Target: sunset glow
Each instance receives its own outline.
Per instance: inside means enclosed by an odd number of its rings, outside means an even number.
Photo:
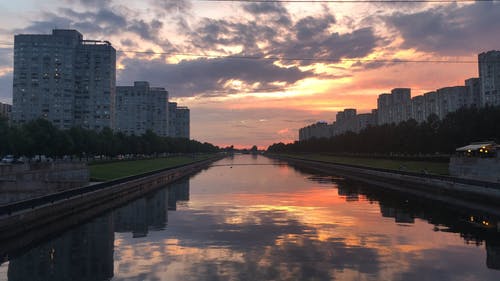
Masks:
[[[152,86],[164,87],[169,91],[171,100],[180,102],[191,109],[191,138],[221,146],[249,147],[255,144],[262,149],[275,142],[297,140],[299,128],[321,120],[332,122],[336,112],[348,108],[357,108],[360,113],[376,108],[376,96],[397,87],[411,87],[413,96],[447,86],[462,85],[465,79],[478,76],[476,61],[478,52],[500,48],[500,38],[491,35],[500,28],[500,4],[496,2],[438,3],[273,3],[210,2],[179,0],[164,1],[152,0],[142,2],[122,0],[94,1],[77,0],[55,1],[24,1],[0,3],[0,102],[12,102],[12,63],[14,34],[49,33],[53,27],[77,29],[86,37],[110,41],[117,50],[117,85],[130,85],[137,80],[148,80]],[[248,128],[235,131],[235,125],[246,119]],[[464,63],[446,63],[459,60]],[[263,119],[268,122],[254,121]]]

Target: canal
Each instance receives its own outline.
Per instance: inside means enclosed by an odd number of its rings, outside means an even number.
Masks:
[[[217,162],[210,168],[92,219],[85,223],[49,238],[27,249],[22,249],[9,255],[0,266],[0,280],[16,281],[21,280],[90,280],[135,280],[139,281],[168,280],[492,280],[500,280],[500,243],[499,220],[490,215],[430,201],[329,175],[315,173],[261,156],[237,155]]]

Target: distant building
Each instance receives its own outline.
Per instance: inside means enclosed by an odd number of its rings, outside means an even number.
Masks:
[[[126,134],[143,135],[148,129],[160,136],[168,136],[168,92],[163,88],[150,87],[149,83],[144,81],[136,81],[133,86],[117,86],[116,92],[115,130],[123,132]]]
[[[299,141],[303,141],[308,140],[314,138],[328,138],[332,136],[331,131],[331,126],[326,123],[328,122],[321,121],[314,124],[307,126],[303,128],[299,129]]]
[[[169,115],[168,120],[169,136],[173,137],[186,138],[190,139],[190,110],[186,107],[177,106],[177,103],[173,102],[168,102],[168,109]]]
[[[439,109],[439,104],[437,92],[433,91],[434,92],[429,92],[424,94],[424,98],[425,116],[426,121],[428,117],[432,115],[435,115],[439,117],[440,112]]]
[[[458,109],[467,105],[467,87],[463,86],[456,86],[452,87],[448,87],[442,88],[437,90],[437,94],[439,107],[439,113],[438,115],[440,119],[445,118],[448,113],[457,111]]]
[[[342,133],[349,132],[357,132],[358,130],[358,122],[356,117],[357,113],[356,109],[345,109],[342,111],[337,113],[336,116],[336,120],[335,124],[336,128],[334,134],[335,135],[344,134]]]
[[[425,121],[427,117],[427,114],[425,108],[425,97],[421,95],[422,96],[416,96],[412,98],[411,102],[412,114],[412,118],[418,122],[420,123]]]
[[[481,100],[482,106],[489,105],[496,106],[500,105],[500,51],[490,51],[479,54],[478,57],[479,77],[481,82]]]
[[[356,127],[356,131],[354,132],[359,132],[369,126],[374,126],[377,124],[376,115],[375,115],[372,113],[366,113],[362,114],[358,114],[356,117],[357,124]]]
[[[2,103],[0,101],[0,116],[9,119],[10,117],[12,106],[10,104]]]
[[[391,90],[392,104],[393,112],[393,116],[392,122],[397,124],[404,121],[411,119],[411,113],[412,115],[411,106],[411,88],[396,88]]]
[[[80,126],[87,129],[99,130],[106,127],[113,128],[114,122],[114,112],[116,73],[116,51],[108,41],[84,40],[82,34],[75,30],[54,29],[51,34],[16,35],[14,39],[14,62],[12,120],[13,124],[22,124],[40,117],[49,120],[57,127],[63,129],[68,129],[73,126]]]
[[[467,89],[467,105],[470,107],[480,107],[482,106],[481,95],[481,82],[480,78],[470,78],[466,80],[465,81],[465,86]]]
[[[399,123],[410,119],[412,114],[411,107],[411,89],[407,88],[396,88],[392,90],[390,95],[386,93],[379,95],[377,102],[378,106],[378,125],[388,124],[393,123]]]
[[[378,113],[377,120],[377,124],[380,125],[388,124],[392,122],[392,110],[391,106],[392,102],[391,98],[391,94],[385,93],[384,93],[380,95],[379,96],[377,100],[377,107]]]

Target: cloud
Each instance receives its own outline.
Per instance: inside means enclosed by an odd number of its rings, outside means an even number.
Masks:
[[[293,27],[284,27],[276,23],[266,21],[265,25],[255,21],[237,22],[224,19],[203,19],[189,35],[194,48],[200,51],[213,50],[225,52],[225,47],[241,47],[241,54],[252,55],[269,55],[295,59],[303,65],[310,65],[322,60],[333,63],[339,61],[343,58],[352,58],[363,57],[371,53],[381,40],[375,34],[373,29],[369,27],[355,29],[347,33],[332,32],[336,19],[328,13],[317,16],[307,16],[296,21]]]
[[[439,53],[446,55],[457,55],[475,53],[486,50],[497,48],[500,44],[500,39],[492,34],[497,34],[500,27],[500,3],[496,2],[475,2],[477,3],[463,6],[452,4],[419,12],[407,14],[397,12],[384,18],[385,22],[391,27],[399,31],[404,41],[403,47],[408,48],[415,48],[422,51]]]
[[[296,67],[292,67],[286,68],[275,65],[272,60],[263,60],[220,58],[209,59],[207,58],[201,58],[193,60],[184,60],[176,64],[170,64],[161,59],[149,60],[126,58],[121,63],[126,67],[119,75],[119,82],[123,84],[129,84],[136,80],[149,80],[153,85],[166,87],[175,96],[216,95],[228,95],[227,91],[220,94],[210,92],[231,90],[226,83],[235,80],[241,81],[249,85],[258,83],[259,87],[269,88],[273,86],[272,83],[281,82],[286,86],[306,78],[314,75],[313,71],[302,71]]]
[[[174,12],[185,13],[191,10],[192,6],[192,2],[188,0],[153,0],[152,3],[155,7],[157,7],[161,9],[165,12]]]
[[[310,16],[301,19],[296,23],[294,27],[296,31],[296,36],[297,40],[301,41],[306,40],[310,40],[318,35],[323,35],[326,30],[330,27],[330,25],[335,23],[335,18],[331,15],[327,14],[322,17],[317,17],[317,18]]]
[[[117,12],[108,7],[103,7],[93,11],[89,11],[79,12],[69,8],[60,8],[58,14],[52,13],[43,13],[40,20],[31,21],[31,24],[24,28],[15,30],[15,33],[46,33],[55,28],[75,28],[87,37],[93,36],[106,38],[113,34],[128,32],[135,34],[144,40],[152,42],[160,46],[165,50],[169,50],[173,49],[172,44],[166,39],[162,37],[161,31],[164,26],[162,21],[155,19],[148,21],[134,17],[125,12]]]

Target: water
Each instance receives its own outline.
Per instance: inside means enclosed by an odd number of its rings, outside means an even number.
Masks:
[[[345,280],[500,280],[500,237],[497,218],[380,189],[364,184],[354,183],[332,175],[316,174],[279,163],[261,156],[241,155],[219,161],[217,165],[194,176],[116,209],[10,258],[0,266],[0,280],[91,280],[95,281],[110,280]]]

